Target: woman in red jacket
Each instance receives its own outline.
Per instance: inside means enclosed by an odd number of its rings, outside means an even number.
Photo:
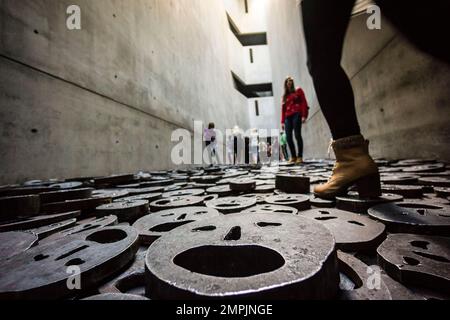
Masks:
[[[282,126],[286,133],[288,143],[291,153],[291,159],[288,163],[303,164],[303,140],[301,132],[303,123],[305,123],[307,118],[308,118],[309,108],[304,92],[301,88],[295,89],[294,80],[292,77],[288,77],[285,81],[284,87],[285,91],[282,102]],[[293,137],[293,132],[297,141],[298,153],[297,152]]]

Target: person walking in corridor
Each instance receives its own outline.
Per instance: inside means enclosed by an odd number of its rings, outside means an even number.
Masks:
[[[284,86],[284,95],[282,101],[282,120],[281,118],[283,132],[285,130],[287,141],[291,154],[290,164],[303,164],[303,147],[302,128],[302,124],[305,123],[308,117],[309,107],[304,92],[301,88],[295,88],[294,80],[292,77],[288,77],[285,81]],[[294,134],[297,141],[297,150],[293,139]]]
[[[334,140],[331,145],[336,155],[336,163],[332,176],[328,182],[315,188],[315,195],[322,198],[332,198],[347,191],[350,186],[355,185],[361,198],[377,197],[381,195],[380,176],[376,163],[369,154],[369,142],[362,135],[356,114],[354,93],[349,79],[341,65],[342,52],[346,33],[356,0],[303,0],[302,7],[304,29],[308,55],[308,66],[312,76],[319,103],[330,128]],[[448,29],[446,16],[449,11],[449,1],[431,1],[417,5],[405,0],[375,0],[384,15],[419,48],[448,63],[450,62],[450,52],[442,37],[432,37],[440,35]]]

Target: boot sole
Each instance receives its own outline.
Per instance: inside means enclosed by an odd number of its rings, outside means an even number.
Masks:
[[[336,197],[346,195],[349,188],[355,185],[360,198],[364,199],[377,198],[382,195],[381,186],[380,176],[378,173],[363,177],[351,183],[344,187],[334,194],[322,195],[315,192],[315,196],[327,200],[334,200]]]

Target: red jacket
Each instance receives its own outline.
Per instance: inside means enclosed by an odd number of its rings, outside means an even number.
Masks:
[[[283,100],[282,109],[282,124],[284,124],[287,117],[289,117],[297,113],[300,113],[302,118],[308,118],[309,112],[309,107],[304,92],[301,88],[298,88],[296,92],[292,93],[287,97],[286,101]]]

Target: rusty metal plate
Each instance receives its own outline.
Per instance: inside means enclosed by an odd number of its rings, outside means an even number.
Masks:
[[[35,195],[28,195],[26,196],[22,196],[6,197],[0,198],[0,222],[10,221],[22,217],[29,217],[38,215],[40,208],[40,201],[39,196]]]
[[[15,231],[21,230],[19,231],[27,230],[44,226],[79,217],[81,213],[80,211],[72,211],[74,212],[61,213],[63,214],[46,215],[28,218],[21,219],[13,222],[9,222],[5,224],[0,224],[0,232]]]
[[[428,177],[424,178],[420,178],[419,180],[419,184],[420,184],[437,187],[443,187],[447,188],[450,187],[450,180],[449,178],[439,177]]]
[[[136,179],[135,178],[134,174],[128,174],[124,175],[115,175],[107,177],[103,177],[94,179],[94,183],[96,187],[111,186],[120,185],[124,185],[132,182]]]
[[[175,197],[157,200],[151,203],[150,204],[150,208],[151,212],[156,212],[164,210],[184,207],[197,206],[204,204],[204,198],[199,196],[178,196],[180,197]]]
[[[352,281],[357,286],[351,290],[343,290],[341,289],[339,297],[342,300],[392,300],[391,294],[388,288],[380,276],[379,283],[375,283],[371,278],[371,275],[377,270],[374,270],[363,262],[352,255],[339,251],[338,250],[339,267],[340,271]]]
[[[337,202],[336,207],[339,209],[356,213],[367,213],[368,209],[379,204],[384,203],[402,201],[403,197],[399,195],[391,194],[384,194],[380,197],[369,199],[360,199],[358,193],[353,192],[349,192],[349,194],[345,196],[339,197],[335,197]]]
[[[381,181],[383,184],[404,185],[414,185],[418,183],[420,177],[419,176],[411,175],[402,175],[398,174],[400,175],[382,175],[381,177]]]
[[[83,182],[75,181],[71,181],[73,182],[67,182],[50,185],[50,188],[56,188],[62,190],[74,189],[78,189],[82,188],[83,184]]]
[[[111,190],[106,189],[102,189],[100,190],[94,190],[92,193],[92,197],[95,198],[110,198],[114,200],[122,198],[129,196],[129,195],[128,191],[124,190],[110,189]]]
[[[404,284],[415,285],[428,288],[439,291],[450,292],[450,268],[448,267],[450,262],[450,238],[421,235],[399,234],[389,235],[386,241],[377,249],[379,263],[389,276],[398,281]]]
[[[197,183],[204,184],[214,184],[223,178],[220,176],[208,175],[210,176],[200,176],[192,177],[191,176],[190,181]]]
[[[298,194],[310,194],[310,178],[298,175],[290,174],[278,174],[276,177],[276,188],[287,193]]]
[[[325,199],[320,198],[313,194],[310,197],[310,202],[312,206],[319,208],[334,208],[336,204],[335,200],[331,200]]]
[[[414,233],[425,234],[446,235],[450,235],[450,211],[448,207],[446,208],[420,203],[391,203],[380,205],[370,208],[368,212],[371,217],[384,223],[390,232]]]
[[[11,197],[20,196],[33,195],[37,195],[40,193],[54,191],[58,190],[57,188],[53,188],[47,187],[43,186],[45,187],[12,187],[2,188],[0,191],[0,197]]]
[[[282,214],[297,215],[299,211],[295,208],[287,206],[273,205],[269,204],[265,204],[249,208],[249,209],[242,211],[243,214],[247,213],[258,214],[266,213],[273,214]]]
[[[108,197],[106,198],[97,198],[93,198],[76,200],[70,200],[62,202],[45,204],[41,206],[41,211],[49,214],[53,214],[66,212],[73,211],[81,211],[83,216],[95,212],[96,208],[102,205],[111,203],[112,199]]]
[[[77,219],[73,217],[73,219],[68,220],[41,227],[28,230],[27,231],[36,235],[37,235],[39,240],[41,240],[48,237],[53,234],[57,233],[61,231],[72,227],[77,223]]]
[[[148,301],[149,299],[142,296],[129,294],[115,293],[108,293],[106,294],[102,294],[90,297],[84,299],[82,300],[89,301]]]
[[[225,197],[212,200],[205,203],[207,207],[215,209],[224,214],[229,214],[238,213],[255,205],[256,205],[256,198],[252,197],[253,198],[241,197]]]
[[[92,288],[132,261],[138,249],[138,233],[133,227],[109,227],[98,231],[94,231],[82,239],[75,236],[69,236],[48,244],[32,248],[0,264],[0,299],[4,300],[55,299],[60,299],[76,294],[75,290],[70,290],[67,281],[71,275],[68,271],[69,267],[78,267],[81,272],[80,276],[81,286],[84,290]]]
[[[119,223],[125,222],[134,223],[138,219],[148,214],[149,212],[149,205],[148,201],[144,200],[137,200],[133,201],[128,201],[116,202],[109,204],[104,205],[97,207],[96,212],[96,216],[99,218],[113,215],[118,218]]]
[[[113,226],[118,224],[118,218],[115,216],[108,216],[100,218],[91,218],[78,222],[78,224],[70,228],[57,233],[53,234],[42,241],[41,242],[42,244],[52,242],[58,239],[68,236],[77,235],[83,237],[85,233],[89,233],[95,230],[99,230],[106,227]]]
[[[145,296],[145,259],[148,247],[141,246],[137,252],[135,257],[131,265],[127,266],[125,270],[120,270],[112,279],[107,281],[107,283],[103,284],[97,289],[100,294],[120,293],[125,294],[130,294],[142,296]]]
[[[75,200],[82,199],[91,198],[94,190],[93,188],[83,188],[81,189],[72,189],[56,191],[48,192],[39,194],[40,200],[42,204],[50,203],[63,202],[69,200]]]
[[[212,187],[207,189],[206,192],[209,194],[216,194],[220,196],[218,197],[225,197],[233,195],[235,193],[230,187],[227,183],[226,185],[221,185]]]
[[[382,185],[382,189],[381,187],[383,193],[396,194],[403,196],[405,198],[421,198],[423,195],[424,191],[422,186],[418,186],[398,185]]]
[[[275,191],[276,187],[274,184],[266,184],[257,186],[256,187],[253,192],[258,193],[273,193]]]
[[[255,180],[248,178],[243,178],[239,179],[234,179],[230,181],[229,185],[231,189],[232,190],[238,192],[253,192],[255,189],[257,184]]]
[[[413,166],[403,169],[403,172],[412,173],[427,173],[434,172],[432,173],[438,172],[442,172],[446,170],[445,165],[443,164],[425,164],[427,165],[423,165]]]
[[[159,187],[163,187],[171,185],[175,182],[173,181],[175,180],[163,177],[158,178],[160,179],[152,178],[152,180],[151,181],[147,181],[140,184],[141,187],[144,188]]]
[[[180,190],[168,192],[162,194],[162,198],[169,198],[183,196],[200,196],[204,194],[206,190],[202,189],[183,189],[185,190]]]
[[[276,205],[280,205],[293,207],[300,211],[302,211],[307,210],[311,208],[310,197],[305,195],[299,194],[279,194],[281,195],[276,195],[269,197],[266,198],[266,203]]]
[[[376,248],[385,238],[385,228],[384,224],[373,220],[366,216],[336,209],[315,209],[306,211],[300,213],[301,216],[316,220],[321,223],[331,231],[335,238],[338,249],[349,252],[364,251],[368,251]]]
[[[436,194],[436,196],[443,198],[447,198],[450,197],[450,188],[449,188],[437,187],[439,188],[434,188],[434,190]]]
[[[266,202],[266,198],[274,195],[271,193],[255,193],[253,194],[244,194],[240,195],[240,197],[251,198],[256,199],[256,203],[259,204],[265,204]]]
[[[114,202],[131,201],[144,200],[150,202],[154,201],[161,198],[162,194],[163,193],[149,193],[147,194],[143,194],[134,196],[124,197],[126,198],[121,198],[114,200]]]
[[[331,299],[337,296],[339,284],[339,273],[334,238],[326,228],[312,220],[289,215],[241,214],[233,217],[219,217],[183,226],[155,241],[149,249],[146,259],[146,295],[151,298],[176,300],[187,299],[287,299]],[[179,241],[181,236],[185,241]]]
[[[37,244],[39,239],[37,235],[29,232],[7,232],[3,233],[0,233],[0,263],[16,255],[29,249],[33,246]]]
[[[205,207],[182,207],[184,208],[179,208],[162,211],[148,215],[136,221],[133,225],[138,231],[141,242],[148,245],[152,243],[163,235],[181,226],[194,222],[216,217],[221,215],[218,210]]]

